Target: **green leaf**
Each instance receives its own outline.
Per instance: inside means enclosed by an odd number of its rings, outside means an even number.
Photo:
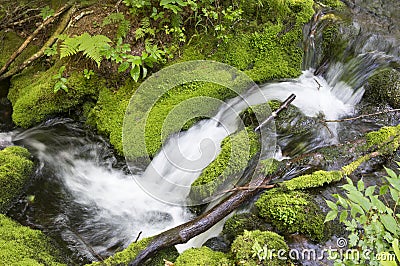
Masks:
[[[143,73],[142,78],[144,79],[147,75],[148,71],[147,68],[143,67],[142,68]]]
[[[339,219],[341,221],[339,222],[343,222],[347,219],[348,215],[348,211],[346,210],[344,211],[342,211]]]
[[[369,200],[365,197],[364,196],[361,192],[354,190],[355,191],[350,191],[347,195],[348,198],[355,203],[359,204],[365,211],[369,211],[370,210],[372,206]]]
[[[396,255],[398,261],[400,261],[400,255],[399,242],[399,238],[398,240],[397,238],[393,240],[392,245],[394,251]]]
[[[368,196],[372,196],[374,193],[376,186],[369,186],[365,191],[365,195]]]
[[[324,223],[334,220],[337,216],[338,215],[338,211],[336,210],[332,210],[328,212],[324,221]]]
[[[121,64],[120,65],[118,68],[118,72],[120,73],[126,71],[129,67],[130,66],[129,62],[126,61]]]
[[[389,190],[390,188],[390,193],[392,197],[392,199],[396,202],[398,202],[400,197],[400,195],[399,191],[395,189],[390,187]]]
[[[392,215],[385,214],[380,216],[380,219],[382,223],[386,229],[388,231],[392,233],[397,237],[398,227],[399,226],[396,221]]]
[[[389,188],[389,186],[387,185],[382,185],[384,186],[380,187],[379,195],[383,195],[386,194]]]
[[[351,215],[354,219],[355,218],[357,213],[362,214],[360,215],[364,215],[365,214],[363,210],[358,204],[354,203],[352,203],[351,206]]]
[[[387,173],[391,178],[396,179],[398,178],[396,173],[392,170],[388,168],[384,167]]]
[[[363,191],[365,189],[365,185],[362,179],[360,179],[357,183],[357,188],[359,191]]]
[[[387,206],[380,200],[379,201],[378,196],[370,196],[370,198],[372,205],[376,207],[380,212],[385,212],[387,210]]]
[[[341,206],[345,208],[348,208],[348,204],[344,198],[338,195],[338,201]]]
[[[140,76],[140,67],[137,65],[135,65],[131,68],[130,73],[130,74],[132,78],[135,82],[137,82]]]
[[[338,208],[337,206],[334,202],[327,200],[326,200],[327,205],[331,208],[329,209],[336,210],[337,212]]]

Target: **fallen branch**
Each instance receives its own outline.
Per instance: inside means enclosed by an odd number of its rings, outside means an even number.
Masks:
[[[72,5],[68,3],[63,6],[52,16],[46,19],[24,42],[10,57],[3,67],[0,70],[0,76],[4,74],[13,61],[15,60],[17,56],[23,52],[23,51],[28,45],[38,34],[42,29],[52,22],[66,10]]]
[[[2,75],[0,75],[0,80],[2,80],[10,77],[20,72],[34,61],[44,55],[44,51],[55,43],[57,39],[58,35],[60,35],[65,29],[67,25],[70,20],[73,13],[74,13],[76,9],[77,8],[73,7],[69,9],[69,10],[65,15],[56,30],[53,34],[44,45],[43,45],[39,51],[26,60],[20,65]]]
[[[370,114],[366,114],[355,117],[342,119],[338,120],[324,120],[323,122],[327,123],[336,122],[352,121],[355,120],[367,117],[376,116],[376,115],[385,114],[393,112],[400,112],[400,109],[392,109],[394,110],[390,110],[382,111]]]
[[[236,191],[227,198],[205,213],[188,222],[174,228],[173,228],[153,237],[151,241],[144,250],[143,249],[129,265],[132,266],[139,266],[144,264],[144,262],[157,252],[165,248],[178,244],[186,243],[188,241],[192,238],[206,231],[233,211],[244,203],[248,201],[258,193],[258,190],[243,190],[239,191]],[[266,178],[261,174],[247,185],[250,187],[266,186],[272,178]]]

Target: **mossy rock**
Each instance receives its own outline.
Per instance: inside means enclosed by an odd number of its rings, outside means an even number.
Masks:
[[[222,253],[223,252],[214,251],[207,247],[202,247],[200,248],[191,248],[185,251],[181,254],[179,256],[175,261],[174,266],[228,266],[235,265],[228,258],[226,254]]]
[[[251,266],[261,265],[259,264],[265,265],[276,266],[285,265],[285,260],[278,260],[277,255],[278,250],[283,250],[287,253],[289,249],[283,237],[273,232],[269,231],[259,231],[261,230],[249,231],[245,230],[243,234],[237,237],[232,244],[231,251],[235,259],[240,265]],[[271,256],[268,255],[266,259],[261,261],[258,258],[258,256],[254,256],[254,248],[258,246],[262,249],[265,245],[269,251],[275,250],[275,254],[271,252]]]
[[[122,251],[117,253],[101,262],[94,262],[87,265],[109,266],[113,266],[117,265],[122,266],[127,265],[134,260],[137,255],[149,244],[152,239],[151,237],[141,239],[141,240],[135,243],[130,244],[127,248]],[[145,262],[144,266],[164,266],[164,259],[169,261],[173,261],[177,258],[179,254],[174,246],[161,251]]]
[[[374,75],[368,80],[368,84],[366,87],[365,97],[371,101],[375,103],[386,102],[390,104],[394,108],[400,108],[400,72],[393,69],[382,71]]]
[[[245,230],[249,231],[256,230],[267,231],[268,227],[262,219],[255,215],[250,213],[239,213],[241,214],[236,214],[229,218],[225,223],[222,231],[222,235],[231,243],[237,236],[242,234]]]
[[[287,234],[300,233],[307,235],[312,240],[320,241],[324,239],[326,230],[324,222],[324,216],[321,210],[308,194],[298,191],[292,191],[286,192],[279,189],[273,189],[266,192],[257,200],[256,205],[259,211],[259,215],[264,218],[278,230]]]
[[[10,146],[0,151],[0,213],[5,211],[11,204],[13,199],[19,195],[29,179],[33,169],[33,163],[30,159],[30,153],[24,148],[17,146]]]
[[[60,253],[54,247],[54,243],[40,231],[31,229],[28,227],[23,226],[13,221],[2,214],[0,214],[0,261],[1,265],[51,265],[49,266],[63,265]]]
[[[258,135],[250,128],[246,128],[226,138],[221,142],[221,151],[214,161],[213,161],[204,169],[199,177],[192,183],[189,198],[194,201],[203,200],[212,196],[220,189],[228,185],[230,180],[229,178],[236,174],[240,174],[246,167],[251,158],[260,150],[261,146],[258,139]]]
[[[400,124],[396,126],[387,127],[383,127],[377,131],[370,132],[366,134],[367,148],[372,148],[374,147],[379,149],[379,150],[385,154],[387,154],[395,152],[400,146]]]
[[[25,70],[11,79],[11,86],[9,92],[8,97],[12,104],[13,108],[12,118],[14,123],[19,126],[26,128],[31,126],[44,120],[50,116],[71,111],[76,107],[92,97],[96,98],[99,90],[103,85],[100,79],[93,77],[89,80],[84,77],[82,73],[78,72],[72,72],[68,78],[67,84],[68,88],[68,92],[61,90],[56,93],[54,91],[54,86],[57,81],[50,78],[57,73],[61,62],[45,71],[37,71],[35,66]]]

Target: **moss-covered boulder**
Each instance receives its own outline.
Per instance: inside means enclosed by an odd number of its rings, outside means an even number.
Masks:
[[[10,205],[12,201],[21,191],[29,179],[33,169],[33,163],[30,159],[30,153],[24,148],[17,146],[10,146],[0,151],[0,213],[5,211]]]
[[[110,266],[120,265],[119,266],[129,265],[130,262],[133,261],[140,251],[144,249],[150,242],[152,238],[151,237],[145,238],[135,243],[130,244],[127,248],[122,251],[117,253],[103,261],[99,262],[95,262],[87,265]],[[159,252],[146,262],[143,266],[164,266],[164,259],[169,261],[173,261],[177,258],[179,254],[174,246],[166,249]]]
[[[279,250],[283,250],[287,254],[289,248],[285,242],[283,237],[273,232],[256,230],[254,231],[244,231],[244,233],[236,238],[231,247],[231,251],[235,260],[240,265],[248,266],[265,265],[277,265],[275,266],[285,265],[285,260],[280,260],[277,256]],[[266,255],[264,247],[268,248],[267,249],[267,254]]]
[[[400,108],[400,72],[391,68],[390,70],[386,70],[378,73],[373,76],[368,80],[368,84],[366,87],[365,97],[371,101],[377,103],[386,102],[390,104],[394,108]]]
[[[190,199],[196,201],[205,199],[215,194],[223,186],[228,185],[231,180],[228,178],[236,174],[240,174],[246,167],[249,161],[260,149],[260,145],[257,134],[250,128],[246,128],[224,139],[221,144],[221,151],[214,161],[209,164],[203,171],[199,177],[192,183],[191,190],[189,195]]]
[[[60,62],[49,69],[44,71],[38,70],[35,66],[27,69],[20,74],[14,76],[11,80],[11,87],[9,91],[8,97],[12,104],[13,108],[13,112],[12,117],[15,124],[22,127],[28,127],[40,122],[52,115],[69,112],[85,101],[91,100],[91,97],[97,98],[98,89],[103,86],[102,81],[95,77],[90,79],[86,79],[81,72],[72,72],[67,79],[68,92],[61,90],[54,92],[54,86],[57,80],[50,78],[58,72],[61,62]]]
[[[2,214],[0,214],[0,265],[25,265],[30,266],[43,265],[50,266],[63,265],[60,253],[56,250],[53,242],[40,231],[31,229],[27,227],[18,224]]]
[[[228,258],[226,254],[222,253],[223,252],[214,251],[207,247],[202,247],[200,248],[192,248],[185,251],[181,254],[179,256],[175,262],[173,266],[228,266],[235,265]]]
[[[239,213],[241,214],[236,214],[229,218],[225,223],[222,231],[222,235],[231,243],[237,236],[242,234],[245,230],[249,231],[256,230],[267,231],[268,227],[262,219],[255,215],[250,213]]]
[[[308,194],[298,191],[293,191],[285,192],[279,189],[273,189],[266,192],[257,200],[256,205],[259,210],[259,215],[264,218],[278,230],[282,232],[290,234],[295,233],[301,233],[306,235],[313,240],[320,241],[324,239],[326,230],[325,232],[324,216],[321,210]]]

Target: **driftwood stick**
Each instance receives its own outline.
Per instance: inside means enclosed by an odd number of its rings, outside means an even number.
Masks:
[[[2,75],[0,75],[0,80],[2,80],[10,77],[20,72],[34,61],[44,55],[44,51],[55,43],[57,39],[58,35],[59,35],[65,30],[66,26],[70,20],[72,15],[76,10],[76,9],[77,8],[73,7],[69,9],[69,10],[65,15],[56,30],[53,34],[48,40],[41,48],[39,51],[26,60],[20,65]]]
[[[38,34],[42,29],[52,22],[66,10],[72,5],[70,4],[66,4],[60,8],[54,15],[46,19],[24,42],[10,57],[3,67],[0,70],[0,76],[4,74],[13,61],[15,60],[18,55],[22,53],[22,52],[28,45]]]
[[[377,116],[375,115],[385,114],[393,112],[400,112],[400,109],[392,109],[394,110],[390,110],[382,111],[374,113],[361,115],[356,117],[348,118],[337,120],[324,120],[325,123],[332,122],[338,122],[351,121],[364,118],[366,117]]]

